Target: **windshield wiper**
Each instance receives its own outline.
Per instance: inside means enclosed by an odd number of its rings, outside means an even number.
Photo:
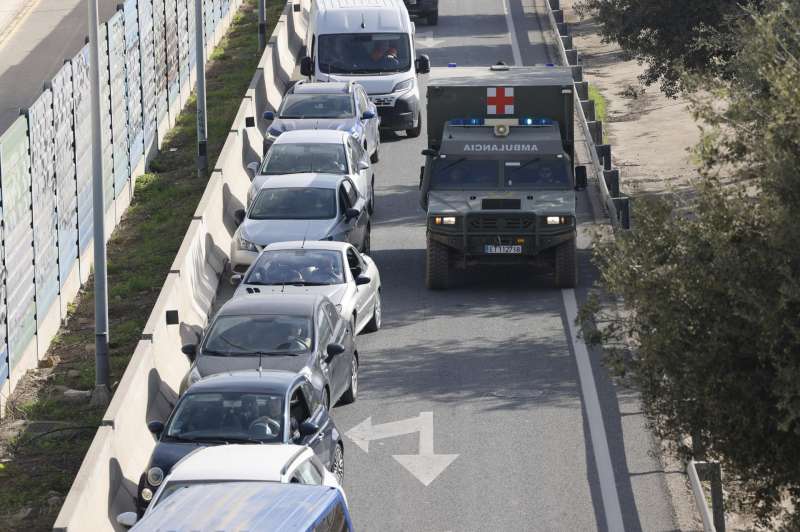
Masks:
[[[214,350],[204,349],[202,350],[203,355],[216,356],[228,356],[232,353],[228,352],[218,351]]]
[[[254,351],[249,351],[247,352],[243,352],[231,353],[230,356],[240,357],[241,356],[252,357],[259,356],[257,357],[266,356],[298,356],[300,353],[284,352],[276,352]]]
[[[169,436],[170,438],[179,440],[180,441],[196,443],[198,442],[222,444],[239,443],[262,443],[262,441],[257,439],[236,437],[217,437],[219,436],[211,437],[205,437],[201,436],[189,438],[173,436]]]

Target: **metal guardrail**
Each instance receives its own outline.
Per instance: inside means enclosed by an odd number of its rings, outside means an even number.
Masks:
[[[612,226],[615,230],[621,227],[616,204],[610,193],[605,179],[604,168],[600,161],[588,122],[586,118],[578,91],[574,86],[575,82],[573,78],[573,93],[575,101],[575,106],[580,124],[584,134],[584,141],[592,161],[592,171],[598,183]],[[564,66],[572,66],[567,55],[563,42],[560,26],[567,27],[563,24],[557,23],[553,11],[551,0],[545,2],[548,17],[552,30],[556,36],[556,42],[559,53],[560,59]],[[554,4],[558,5],[558,0],[555,0]]]
[[[720,463],[714,462],[704,462],[692,460],[687,464],[687,472],[692,488],[692,492],[697,509],[700,514],[705,532],[725,532],[725,525]],[[711,509],[707,503],[706,496],[702,481],[708,481],[711,485]]]

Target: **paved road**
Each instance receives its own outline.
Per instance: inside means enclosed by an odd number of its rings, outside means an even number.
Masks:
[[[418,168],[426,141],[424,133],[419,139],[384,138],[376,180],[376,214],[372,234],[372,255],[380,267],[383,281],[384,323],[382,331],[358,337],[362,371],[358,402],[332,411],[339,428],[347,434],[345,487],[358,531],[608,530],[578,371],[569,337],[561,291],[552,288],[550,275],[517,270],[485,270],[465,275],[458,287],[440,293],[424,288],[425,219],[418,205]],[[453,61],[461,65],[488,65],[500,60],[515,61],[507,21],[514,20],[520,56],[526,65],[552,62],[551,51],[544,42],[534,0],[512,0],[508,18],[502,0],[441,0],[438,27],[419,26],[419,42],[436,67]],[[594,353],[593,364],[625,530],[674,530],[673,513],[660,465],[648,455],[653,443],[643,424],[635,394],[615,389]],[[400,463],[420,451],[420,446],[453,461],[431,482],[431,467],[419,466],[423,483]],[[415,432],[372,441],[367,445],[361,438],[367,417],[374,430],[400,434],[427,421],[433,416],[433,442]],[[593,219],[588,194],[579,197],[579,223],[590,224]],[[592,275],[583,256],[582,287],[591,285]]]
[[[6,26],[0,28],[3,38],[0,44],[0,135],[19,115],[19,109],[29,107],[42,91],[44,82],[52,78],[62,66],[65,59],[73,57],[82,47],[88,34],[88,0],[13,0],[1,9],[26,8],[22,17],[3,17]],[[101,22],[105,22],[113,15],[120,0],[98,0]],[[8,0],[0,0],[2,4]]]

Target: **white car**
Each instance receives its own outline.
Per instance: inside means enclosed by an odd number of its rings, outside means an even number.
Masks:
[[[143,516],[150,515],[159,504],[178,491],[191,485],[249,481],[322,485],[338,489],[344,498],[344,492],[333,474],[327,470],[309,447],[290,444],[274,445],[242,444],[231,444],[209,447],[202,447],[186,456],[173,466],[171,472],[159,483],[159,487]],[[117,516],[117,523],[127,527],[133,526],[137,520],[137,512],[125,512]]]
[[[381,327],[382,311],[380,274],[376,264],[368,255],[361,253],[352,245],[346,242],[330,241],[296,241],[275,243],[266,247],[244,275],[233,275],[232,282],[239,284],[234,296],[256,293],[309,293],[326,295],[335,305],[345,319],[350,319],[356,335],[362,331],[375,332]]]
[[[374,208],[374,172],[367,154],[363,147],[347,132],[335,130],[310,129],[288,131],[279,136],[269,149],[259,170],[253,177],[247,200],[248,207],[257,193],[271,176],[283,176],[295,174],[323,174],[344,175],[351,179],[362,196],[366,198],[368,211],[372,215]]]

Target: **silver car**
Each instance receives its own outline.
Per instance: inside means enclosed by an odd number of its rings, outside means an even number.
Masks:
[[[258,293],[299,293],[322,294],[330,299],[345,319],[349,319],[356,334],[363,331],[372,332],[379,330],[382,318],[381,279],[377,266],[370,257],[361,253],[348,243],[324,241],[298,241],[276,243],[268,245],[244,275],[233,275],[232,282],[239,285],[233,297]]]
[[[300,81],[288,90],[277,112],[268,111],[264,113],[264,119],[272,121],[264,142],[265,151],[278,138],[287,131],[308,129],[313,130],[331,129],[347,132],[369,155],[372,163],[378,162],[380,142],[380,120],[376,106],[369,98],[363,87],[354,81],[344,82],[310,82]]]
[[[348,242],[364,252],[369,252],[371,225],[366,198],[360,194],[352,180],[348,176],[314,173],[272,176],[260,185],[247,210],[236,211],[238,227],[231,242],[231,266],[233,271],[239,273],[244,272],[266,246],[275,242],[324,240]]]

